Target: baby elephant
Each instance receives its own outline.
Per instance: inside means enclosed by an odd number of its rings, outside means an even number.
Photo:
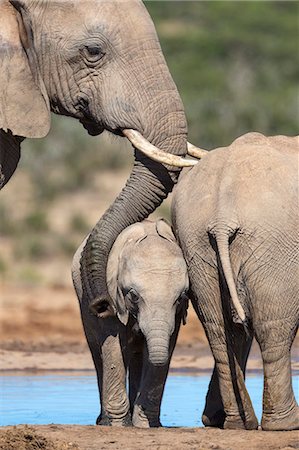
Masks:
[[[128,227],[117,238],[110,252],[107,269],[107,278],[109,293],[114,303],[116,316],[101,318],[97,312],[83,286],[86,286],[80,266],[81,256],[86,240],[81,244],[74,257],[72,269],[73,281],[80,305],[83,325],[97,373],[101,405],[101,411],[96,424],[105,425],[151,427],[161,426],[159,417],[162,397],[170,360],[176,341],[181,321],[185,321],[188,303],[187,295],[189,284],[186,265],[181,251],[168,224],[162,220],[155,222],[147,220]],[[126,377],[128,371],[128,380],[129,396],[126,391]]]

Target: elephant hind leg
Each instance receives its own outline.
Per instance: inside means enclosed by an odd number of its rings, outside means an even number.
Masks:
[[[217,427],[224,428],[226,417],[220,391],[219,380],[217,370],[215,365],[209,386],[208,393],[207,393],[205,406],[202,417],[203,424],[208,427]],[[248,336],[243,329],[239,328],[238,333],[238,339],[233,341],[232,344],[234,348],[234,353],[245,378],[246,365],[252,342],[252,336]]]
[[[278,431],[299,429],[299,409],[294,394],[292,385],[290,349],[295,336],[296,326],[292,327],[288,335],[283,335],[282,330],[284,330],[286,325],[286,319],[281,319],[277,320],[271,320],[255,324],[256,336],[258,342],[261,350],[264,368],[263,415],[261,425],[264,430],[274,431]]]
[[[202,421],[205,427],[216,427],[223,428],[226,416],[222,400],[220,391],[219,380],[217,370],[215,365],[212,376],[209,385],[208,392],[206,398],[205,407],[202,416]]]
[[[223,425],[223,429],[257,429],[258,424],[249,395],[246,389],[243,372],[238,356],[234,351],[234,346],[227,337],[223,326],[212,323],[204,325],[206,329],[215,361],[219,382],[220,391],[225,413],[225,419]],[[220,412],[218,414],[220,419]]]

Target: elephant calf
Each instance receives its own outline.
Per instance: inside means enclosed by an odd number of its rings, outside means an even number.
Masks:
[[[296,332],[299,314],[298,271],[299,244],[298,239],[298,168],[299,142],[297,137],[266,137],[257,133],[250,133],[236,140],[230,147],[216,149],[202,159],[200,163],[188,173],[181,175],[173,200],[173,213],[174,229],[182,248],[188,268],[193,297],[192,301],[205,329],[215,360],[215,368],[208,392],[203,419],[205,425],[237,428],[256,429],[258,424],[244,382],[245,367],[253,336],[257,339],[261,350],[264,370],[263,414],[261,425],[264,430],[289,430],[299,428],[298,407],[292,390],[290,351]]]
[[[74,285],[80,303],[82,322],[97,373],[101,404],[101,413],[97,420],[97,424],[106,425],[127,426],[131,424],[140,427],[160,426],[160,407],[171,355],[175,345],[181,320],[185,320],[188,303],[187,293],[189,285],[186,265],[181,251],[169,226],[162,219],[155,222],[147,220],[127,227],[117,238],[109,255],[107,270],[107,277],[109,293],[114,303],[115,315],[103,317],[101,306],[91,302],[84,281],[85,274],[80,266],[81,256],[86,240],[81,244],[74,257],[72,271]],[[126,378],[127,370],[129,375],[129,397],[126,391]]]

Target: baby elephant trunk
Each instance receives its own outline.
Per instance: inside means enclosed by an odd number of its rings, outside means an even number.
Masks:
[[[160,320],[154,320],[150,325],[145,335],[146,339],[148,352],[149,362],[155,366],[162,366],[167,364],[170,356],[169,351],[169,345],[171,332],[169,324],[167,322]]]

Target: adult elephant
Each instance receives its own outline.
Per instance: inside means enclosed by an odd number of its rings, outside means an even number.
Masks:
[[[88,271],[90,283],[84,287],[99,314],[106,315],[113,312],[105,280],[108,253],[115,239],[125,227],[146,217],[159,205],[172,189],[180,170],[177,166],[194,164],[183,159],[187,149],[187,127],[182,103],[163,56],[153,24],[141,0],[116,1],[96,0],[81,1],[11,0],[0,0],[0,188],[5,185],[13,173],[19,161],[21,141],[26,137],[44,137],[50,128],[50,111],[77,118],[90,135],[98,135],[104,130],[128,137],[135,147],[145,153],[135,150],[135,163],[126,185],[121,193],[95,227],[87,242],[82,260],[82,271]],[[104,286],[100,292],[96,286]]]
[[[261,425],[264,430],[291,430],[299,427],[299,412],[292,388],[290,350],[297,330],[299,317],[298,268],[299,245],[298,238],[298,138],[281,136],[267,137],[257,133],[250,133],[238,139],[229,147],[214,150],[187,174],[182,173],[173,198],[173,215],[174,227],[186,260],[193,294],[193,304],[204,326],[215,360],[215,368],[209,388],[203,419],[204,425],[237,428],[255,429],[258,425],[244,381],[245,367],[253,336],[257,339],[261,350],[264,369],[263,415]]]

